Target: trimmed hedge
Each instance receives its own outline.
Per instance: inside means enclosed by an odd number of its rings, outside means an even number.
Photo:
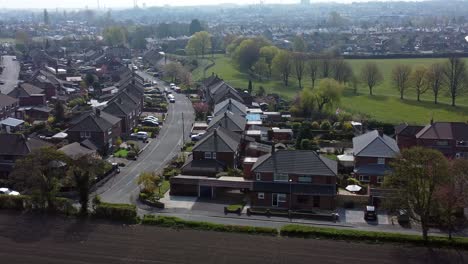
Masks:
[[[22,210],[26,209],[26,205],[30,203],[30,197],[28,196],[20,195],[16,196],[0,194],[0,209]]]
[[[94,211],[94,217],[100,218],[120,221],[132,224],[137,223],[137,211],[135,205],[127,204],[122,204],[104,203],[100,202],[102,203],[97,204]]]
[[[222,232],[238,233],[257,234],[268,235],[273,236],[277,236],[278,232],[276,228],[258,227],[248,226],[230,225],[226,225],[206,222],[194,221],[189,221],[185,220],[175,217],[167,216],[163,216],[145,215],[142,220],[142,224],[151,225],[174,228],[181,229],[187,229],[204,230]]]
[[[404,243],[424,246],[447,247],[453,247],[457,248],[468,249],[468,238],[454,238],[450,241],[445,237],[441,237],[431,236],[427,242],[423,240],[422,236],[396,233],[367,231],[344,229],[326,228],[320,227],[306,226],[290,224],[283,226],[280,230],[280,235],[283,236],[309,238],[321,238],[341,240],[353,240],[360,241],[381,242]]]

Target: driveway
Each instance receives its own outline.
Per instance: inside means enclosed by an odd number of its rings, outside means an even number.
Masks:
[[[0,92],[4,94],[7,94],[12,91],[17,84],[18,82],[19,73],[20,69],[20,66],[18,61],[14,61],[15,56],[5,56],[7,55],[3,56],[3,60],[0,60],[0,65],[5,68],[0,76],[0,80],[1,80],[5,83],[2,85],[0,85]]]
[[[117,203],[135,203],[138,195],[139,187],[136,182],[140,173],[146,171],[154,171],[160,169],[175,156],[179,153],[183,143],[182,134],[184,130],[185,141],[189,140],[189,134],[191,126],[194,121],[194,113],[192,105],[190,101],[185,95],[179,94],[175,94],[176,103],[168,104],[168,116],[157,138],[152,140],[136,161],[131,162],[125,167],[121,168],[121,173],[98,188],[95,194],[100,195],[103,201]],[[160,83],[160,87],[164,88],[163,82],[154,78],[147,74],[139,72],[145,79],[156,80]],[[182,114],[185,120],[182,123]]]
[[[364,220],[364,211],[359,209],[339,209],[338,212],[340,216],[340,222],[348,223],[353,224],[366,224],[366,223],[370,225],[388,225],[389,223],[389,219],[388,214],[384,211],[378,211],[378,214],[377,221],[368,221]]]

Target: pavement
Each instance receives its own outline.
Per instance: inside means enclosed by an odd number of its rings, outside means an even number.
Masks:
[[[2,212],[0,214],[0,255],[1,263],[69,264],[96,263],[102,264],[111,263],[144,263],[177,264],[181,263],[194,264],[200,263],[227,264],[252,264],[263,263],[267,264],[322,263],[372,264],[379,263],[385,264],[402,263],[444,263],[449,264],[468,263],[468,252],[459,250],[417,247],[405,245],[361,243],[323,240],[290,238],[190,230],[181,230],[139,225],[120,225],[94,221],[83,221],[58,217]]]
[[[0,65],[5,68],[0,76],[0,80],[1,80],[5,83],[2,85],[0,85],[0,92],[4,94],[7,94],[12,91],[17,84],[20,70],[20,66],[18,61],[14,61],[15,56],[9,56],[5,55],[4,57],[3,55],[3,60],[0,61]]]
[[[147,145],[136,161],[129,162],[127,166],[121,168],[121,172],[98,188],[93,195],[99,195],[103,201],[115,203],[135,203],[139,192],[139,187],[136,182],[140,173],[146,171],[154,171],[162,169],[169,161],[179,153],[183,143],[182,132],[185,131],[185,141],[189,140],[189,135],[191,127],[194,121],[194,112],[190,101],[184,94],[175,94],[176,103],[168,103],[168,115],[158,136]],[[163,82],[143,72],[137,72],[146,79],[158,81],[158,85],[161,89],[165,88]],[[182,122],[182,113],[184,119]]]

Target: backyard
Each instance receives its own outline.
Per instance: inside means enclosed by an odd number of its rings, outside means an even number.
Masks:
[[[340,108],[355,114],[362,114],[378,120],[393,123],[405,122],[419,124],[427,124],[432,117],[436,120],[451,121],[466,121],[468,114],[468,95],[462,95],[457,98],[457,107],[451,107],[449,104],[450,100],[446,91],[442,91],[440,96],[438,105],[433,104],[433,99],[432,92],[428,91],[421,96],[421,102],[417,102],[414,90],[409,90],[405,95],[405,100],[400,100],[398,91],[392,87],[390,78],[392,69],[396,64],[407,64],[412,66],[423,65],[428,66],[435,62],[445,62],[445,59],[423,58],[416,59],[352,59],[348,60],[352,66],[354,73],[359,74],[361,67],[368,61],[372,61],[376,63],[380,69],[384,77],[383,83],[374,88],[374,96],[370,96],[367,88],[362,84],[359,85],[357,94],[353,93],[350,88],[347,88],[341,101]],[[217,74],[228,83],[237,88],[247,89],[249,76],[247,73],[240,72],[232,63],[230,57],[220,54],[214,56],[215,65],[207,70],[206,75],[209,76],[213,72]],[[263,81],[253,80],[253,86],[254,90],[258,89],[262,85],[268,93],[277,93],[288,99],[292,99],[300,91],[296,81],[293,76],[290,80],[290,85],[286,87],[278,80],[265,80]],[[203,76],[203,70],[199,67],[193,71],[194,80],[200,80]],[[310,86],[310,79],[307,78],[303,83],[305,87]],[[207,66],[206,60],[199,65]]]

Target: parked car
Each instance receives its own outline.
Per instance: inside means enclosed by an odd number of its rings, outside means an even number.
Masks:
[[[157,72],[153,74],[153,77],[159,77],[160,76],[158,72]]]
[[[401,224],[405,224],[409,223],[410,219],[409,216],[408,211],[404,209],[400,209],[399,211],[398,209],[398,222]]]
[[[9,188],[2,187],[4,188],[0,188],[0,194],[9,195],[15,196],[20,195],[20,193],[16,191],[8,189]]]
[[[0,85],[4,85],[6,83],[2,80],[0,80]]]
[[[152,83],[153,85],[157,85],[159,83],[155,80],[153,80]]]
[[[148,139],[148,133],[143,131],[140,131],[136,133],[132,133],[131,136],[132,137],[139,139],[144,141]]]
[[[152,87],[153,86],[152,83],[148,83],[150,82],[146,83],[145,82],[144,87]]]
[[[202,137],[204,134],[205,133],[197,133],[199,134],[192,135],[191,138],[192,141],[199,141]]]
[[[154,116],[149,115],[151,116],[147,116],[142,120],[144,121],[148,120],[152,121],[159,122],[159,118],[158,118]]]
[[[152,127],[158,127],[159,125],[159,123],[155,121],[148,120],[144,120],[143,122],[142,120],[142,125]]]
[[[159,93],[158,89],[149,89],[151,90],[147,90],[146,89],[145,94],[155,94]]]
[[[175,103],[175,98],[170,98],[169,101],[171,103]]]
[[[364,219],[367,221],[373,221],[377,220],[377,214],[375,206],[366,206],[364,214]]]

